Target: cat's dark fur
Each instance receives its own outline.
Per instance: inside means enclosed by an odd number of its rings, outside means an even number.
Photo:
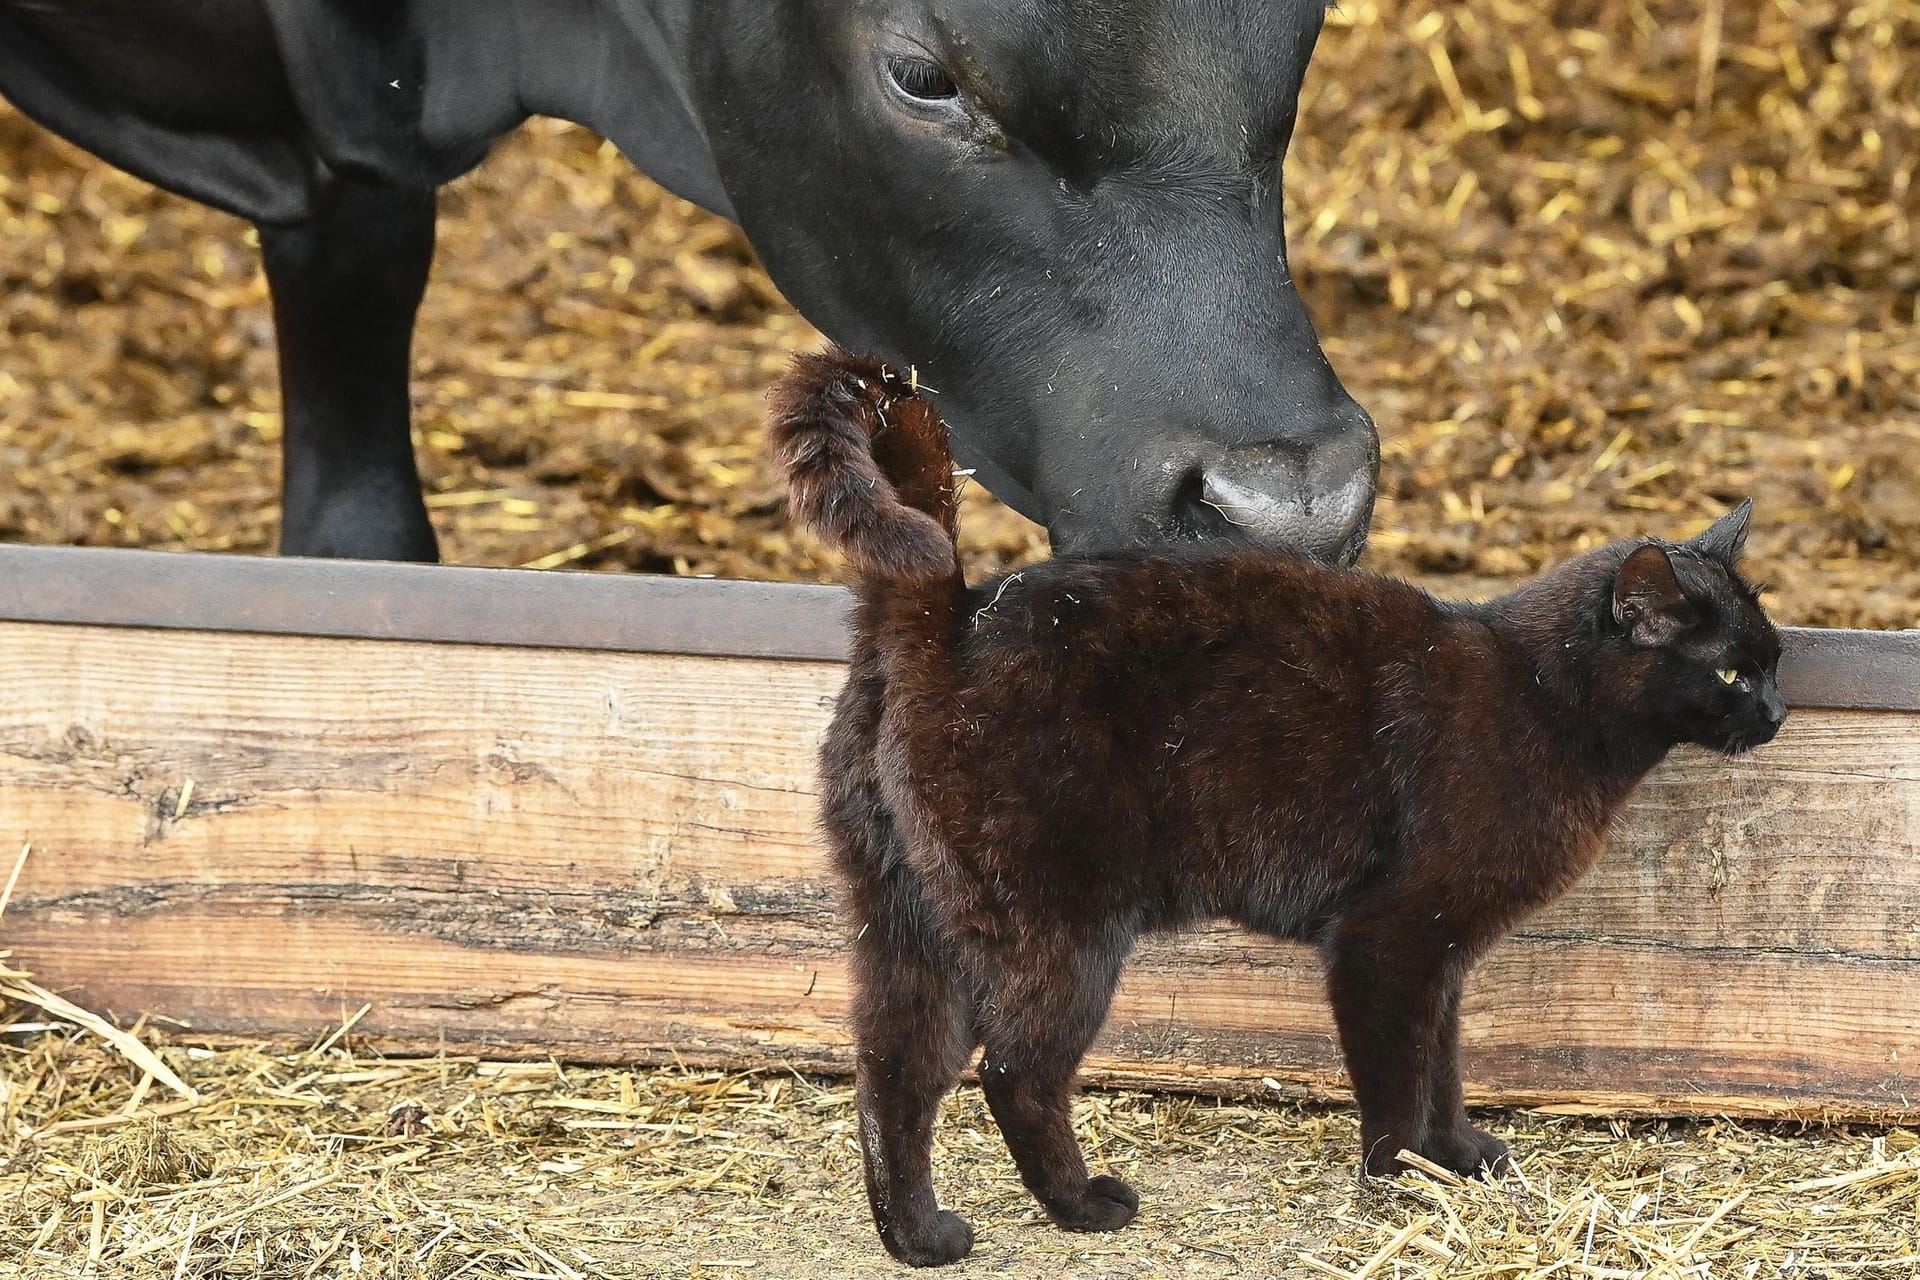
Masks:
[[[971,1248],[969,1224],[937,1207],[928,1158],[935,1111],[979,1044],[984,1093],[1027,1186],[1061,1227],[1111,1231],[1134,1217],[1138,1199],[1120,1180],[1089,1176],[1068,1122],[1075,1069],[1101,1026],[1125,957],[1140,934],[1217,916],[1318,948],[1362,1124],[1365,1169],[1386,1172],[1404,1147],[1461,1173],[1504,1163],[1505,1145],[1468,1124],[1458,1069],[1458,1000],[1469,966],[1521,917],[1562,893],[1598,854],[1609,819],[1648,770],[1682,741],[1735,753],[1771,739],[1786,712],[1775,681],[1778,638],[1735,564],[1746,532],[1746,504],[1691,543],[1628,542],[1587,553],[1489,605],[1444,603],[1407,584],[1267,553],[1240,551],[1050,561],[969,591],[957,566],[952,468],[942,424],[924,399],[876,363],[836,353],[802,359],[776,392],[770,439],[798,520],[847,552],[859,574],[853,663],[822,758],[824,825],[850,898],[860,1130],[872,1211],[887,1249],[909,1264],[950,1263]]]

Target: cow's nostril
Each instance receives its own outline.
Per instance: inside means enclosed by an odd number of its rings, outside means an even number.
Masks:
[[[1172,498],[1173,517],[1177,535],[1199,541],[1246,541],[1245,535],[1235,536],[1241,526],[1221,504],[1217,490],[1210,491],[1208,474],[1196,467],[1185,474],[1176,488]]]
[[[1223,466],[1202,473],[1199,500],[1227,523],[1259,541],[1269,541],[1276,533],[1292,533],[1302,514],[1302,499],[1298,492],[1299,476],[1292,468],[1235,472]]]

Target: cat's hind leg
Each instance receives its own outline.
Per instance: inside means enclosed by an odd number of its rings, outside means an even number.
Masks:
[[[962,1216],[939,1208],[931,1176],[932,1129],[941,1100],[957,1080],[975,1045],[973,1007],[958,958],[940,932],[875,776],[874,747],[885,689],[871,655],[858,650],[822,759],[822,825],[847,889],[855,936],[851,945],[852,1019],[856,1043],[856,1103],[865,1181],[874,1222],[888,1253],[911,1266],[931,1266],[955,1262],[972,1250],[973,1232]]]
[[[979,1006],[985,1053],[979,1068],[985,1096],[1024,1181],[1056,1225],[1075,1231],[1113,1231],[1129,1223],[1138,1211],[1138,1197],[1124,1181],[1106,1176],[1089,1178],[1082,1153],[1071,1129],[1071,1102],[1078,1065],[1104,1022],[1126,950],[1125,946],[1080,946],[1056,940],[1031,940],[1026,946],[1010,947],[980,967],[994,977]]]
[[[942,1265],[963,1258],[972,1249],[973,1232],[962,1216],[939,1208],[931,1176],[932,1129],[942,1097],[953,1087],[974,1046],[971,1012],[954,965],[915,926],[910,914],[874,914],[853,946],[853,1016],[857,1044],[856,1099],[866,1185],[874,1221],[887,1251],[912,1266]]]

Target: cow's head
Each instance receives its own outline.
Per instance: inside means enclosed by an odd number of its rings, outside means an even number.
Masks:
[[[776,281],[805,314],[840,343],[916,367],[955,432],[957,453],[997,495],[1049,527],[1059,550],[1086,551],[1204,538],[1239,538],[1345,562],[1359,553],[1371,512],[1378,456],[1374,426],[1330,369],[1290,276],[1281,219],[1282,167],[1304,74],[1325,14],[1318,0],[717,0],[694,8],[702,115],[733,206]]]

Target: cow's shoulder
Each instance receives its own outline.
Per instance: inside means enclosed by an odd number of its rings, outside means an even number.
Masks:
[[[113,164],[160,187],[263,224],[293,223],[308,217],[323,176],[295,131],[285,128],[220,129],[194,117],[191,112],[156,109],[156,101],[130,102],[128,94],[113,92],[115,43],[94,38],[90,32],[56,26],[34,11],[0,2],[0,94],[31,119]],[[100,57],[89,59],[89,38]]]

